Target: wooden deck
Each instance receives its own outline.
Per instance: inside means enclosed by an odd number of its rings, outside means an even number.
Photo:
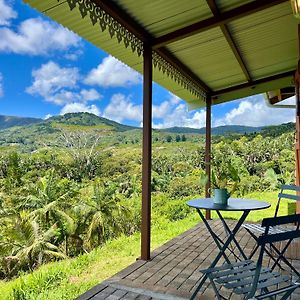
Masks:
[[[152,260],[148,262],[142,261],[138,261],[112,277],[96,286],[84,294],[77,298],[77,300],[100,300],[105,299],[110,300],[125,299],[150,300],[178,300],[189,299],[201,276],[199,270],[207,268],[218,253],[218,250],[202,222],[196,226],[170,241],[159,248],[152,252]],[[254,241],[244,229],[241,229],[237,236],[239,243],[246,253],[250,253],[254,245]],[[214,299],[214,294],[209,285],[206,284],[198,298],[203,300],[210,299]],[[211,226],[219,236],[224,236],[223,228],[220,220],[211,220]],[[300,288],[293,297],[293,299],[300,299]],[[233,295],[227,294],[228,299],[241,299]],[[300,261],[293,260],[293,265],[300,267]],[[229,221],[230,226],[234,226],[235,221]]]

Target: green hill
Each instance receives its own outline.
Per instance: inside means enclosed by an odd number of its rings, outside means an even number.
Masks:
[[[61,146],[63,142],[61,138],[63,131],[69,131],[73,132],[88,131],[91,136],[95,135],[95,137],[101,135],[101,140],[103,145],[108,146],[119,144],[125,144],[129,143],[136,144],[141,142],[142,138],[141,128],[124,125],[108,119],[100,117],[90,113],[69,113],[62,116],[55,116],[46,120],[31,118],[0,116],[0,145],[6,146],[7,145],[12,146],[13,145],[20,146],[26,151],[32,151],[40,147],[57,146]],[[212,134],[217,138],[221,138],[224,136],[235,138],[235,136],[247,134],[250,138],[256,136],[258,133],[264,136],[276,137],[283,133],[295,131],[295,123],[288,123],[280,125],[261,127],[254,127],[234,125],[226,126],[221,126],[212,128]],[[175,140],[177,135],[185,135],[185,140],[193,141],[195,137],[200,134],[205,135],[205,128],[198,129],[185,127],[174,127],[166,129],[153,129],[153,142],[168,142],[168,139]]]
[[[284,133],[291,132],[295,131],[296,129],[295,123],[291,122],[289,123],[287,123],[279,125],[267,126],[262,128],[261,133],[264,136],[270,136],[275,137],[280,135]]]
[[[212,128],[212,135],[219,135],[242,134],[255,134],[259,133],[265,136],[277,136],[287,132],[295,131],[295,123],[291,122],[286,124],[267,126],[260,127],[256,127],[237,125],[232,125],[220,126]],[[180,134],[205,134],[206,130],[205,127],[200,129],[185,127],[170,127],[172,128],[160,129],[161,132]]]
[[[99,117],[93,114],[85,112],[81,112],[83,113],[69,113],[62,116],[56,116],[52,117],[45,121],[47,123],[56,123],[69,125],[84,126],[106,126],[115,131],[120,132],[136,129],[136,127],[121,124],[111,120],[101,117]]]
[[[11,126],[7,125],[5,129],[0,127],[0,145],[4,146],[9,145],[21,146],[26,151],[32,151],[41,147],[58,147],[63,144],[62,135],[62,131],[75,132],[87,131],[92,139],[100,134],[103,142],[112,143],[110,140],[118,138],[118,135],[125,133],[130,136],[133,132],[140,129],[122,124],[88,113],[70,113],[62,116],[55,116],[45,120],[35,119],[39,121],[28,125],[24,122],[16,123],[16,126]]]
[[[220,135],[237,134],[252,133],[257,132],[255,133],[261,132],[261,131],[263,127],[255,127],[236,125],[227,125],[225,126],[221,126],[212,128],[212,134],[215,135]],[[162,132],[176,133],[181,134],[190,134],[188,133],[197,134],[205,134],[206,129],[205,128],[195,129],[197,128],[181,127],[173,127],[171,128],[161,129]]]
[[[16,126],[25,126],[38,123],[43,122],[43,119],[36,118],[24,117],[10,116],[0,115],[0,129],[4,129]]]

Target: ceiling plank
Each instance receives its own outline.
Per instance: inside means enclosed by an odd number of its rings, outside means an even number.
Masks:
[[[246,88],[252,88],[254,89],[256,85],[262,84],[277,80],[282,79],[289,77],[294,77],[295,73],[295,70],[291,70],[283,73],[278,74],[263,78],[250,82],[245,83],[227,88],[218,90],[213,92],[211,95],[212,98],[217,98],[218,96],[219,95],[237,91]]]
[[[225,24],[221,24],[220,26],[223,34],[227,41],[229,45],[245,76],[248,82],[252,81],[250,74],[247,68],[243,58],[229,30],[227,25]],[[215,17],[220,17],[221,15],[217,6],[215,2],[215,0],[207,0],[207,3]]]
[[[153,38],[150,33],[135,20],[125,11],[120,7],[113,1],[109,0],[92,0],[97,6],[101,8],[105,11],[118,22],[127,29],[131,32],[139,39],[144,43],[148,44],[152,44]],[[163,47],[156,52],[160,55],[167,61],[180,71],[195,84],[205,91],[208,94],[212,92],[212,90],[194,73],[186,66],[175,57],[170,51]]]
[[[205,82],[199,80],[199,79],[195,74],[191,72],[189,68],[186,66],[176,57],[168,50],[165,48],[161,48],[156,50],[156,52],[168,62],[172,64],[178,68],[181,72],[184,72],[189,79],[194,82],[195,82],[196,78],[199,86],[206,92],[209,94],[213,91],[204,83]]]
[[[257,0],[252,2],[242,5],[238,7],[224,12],[219,16],[214,16],[210,18],[203,20],[180,29],[174,31],[159,37],[153,40],[152,45],[153,49],[159,48],[171,43],[196,34],[202,32],[203,32],[221,25],[251,14],[265,9],[284,2],[289,0]]]

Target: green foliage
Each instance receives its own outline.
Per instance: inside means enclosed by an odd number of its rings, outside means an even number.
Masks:
[[[141,129],[128,130],[117,127],[116,123],[86,114],[69,114],[23,128],[11,128],[4,131],[0,141],[3,145],[0,158],[0,278],[11,281],[10,295],[17,299],[71,299],[95,283],[96,279],[86,284],[83,277],[80,285],[71,282],[73,276],[80,276],[82,271],[102,250],[115,239],[126,240],[126,246],[132,238],[135,246],[138,242],[137,232],[140,226],[142,165],[141,150]],[[153,225],[160,232],[161,238],[175,234],[175,229],[168,226],[174,222],[179,225],[193,219],[195,215],[185,204],[188,199],[203,196],[206,182],[204,156],[204,139],[201,135],[184,131],[184,135],[175,131],[171,133],[154,130],[153,139],[152,179],[151,183],[153,202]],[[294,182],[294,137],[292,131],[275,137],[256,134],[244,136],[234,135],[214,138],[212,147],[213,171],[213,184],[228,187],[237,195],[241,196],[256,192],[277,190],[280,184]],[[126,247],[124,254],[137,256],[136,249]],[[44,263],[53,263],[53,268],[42,275]],[[102,276],[103,262],[97,274],[97,283]],[[258,213],[254,220],[258,220],[264,216]],[[236,218],[236,214],[229,214],[228,218]],[[123,250],[110,248],[111,252]],[[118,248],[125,245],[113,244]],[[67,293],[61,293],[65,287]],[[165,232],[168,227],[171,233]]]
[[[238,171],[229,161],[225,161],[222,165],[218,165],[213,167],[212,172],[212,176],[211,178],[212,186],[217,189],[227,189],[231,195],[232,194],[234,193],[240,181],[240,177]]]
[[[73,259],[67,259],[63,261],[48,264],[43,266],[33,273],[22,276],[9,282],[0,282],[1,298],[8,300],[24,299],[29,300],[69,300],[73,299],[101,281],[106,279],[124,268],[135,261],[139,254],[140,249],[139,245],[140,241],[140,236],[138,232],[130,236],[122,236],[115,240],[108,241],[101,248],[97,248],[87,254],[81,255]],[[170,222],[164,219],[161,220],[161,226],[155,224],[152,234],[152,246],[156,248],[171,239],[190,228],[198,222],[198,218],[195,213],[189,215],[189,217],[179,221]]]
[[[166,138],[166,142],[170,143],[172,140],[172,136],[170,135],[169,134]]]
[[[34,272],[29,274],[25,274],[18,278],[8,282],[0,281],[1,298],[8,300],[22,299],[31,300],[71,300],[102,281],[110,277],[135,261],[139,254],[140,248],[140,236],[138,232],[130,236],[122,236],[117,239],[109,241],[99,248],[97,248],[87,254],[79,255],[78,257],[44,265]],[[166,195],[155,195],[153,200],[155,219],[152,235],[152,246],[155,248],[189,229],[199,222],[199,216],[192,210],[185,218],[172,222],[161,213],[158,217],[157,212],[166,205],[169,200]],[[248,217],[249,221],[258,221],[264,217],[273,215],[278,191],[274,192],[263,192],[248,194],[246,198],[260,199],[271,203],[272,207],[266,210],[250,213]],[[279,213],[281,215],[286,214],[288,207],[288,203],[284,203]],[[235,213],[226,213],[228,218],[235,219],[239,217],[239,212]],[[188,198],[180,200],[184,204]],[[218,218],[214,214],[213,218]]]

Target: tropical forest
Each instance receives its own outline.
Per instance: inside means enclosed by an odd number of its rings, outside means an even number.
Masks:
[[[73,299],[93,286],[129,265],[139,256],[140,242],[142,129],[123,125],[88,113],[70,113],[45,120],[0,116],[0,268],[0,298],[21,300],[30,299]],[[224,184],[229,187],[232,196],[259,199],[275,203],[279,187],[284,183],[289,184],[294,182],[294,140],[295,124],[289,123],[283,125],[263,127],[227,126],[213,128],[212,149],[212,183],[216,186]],[[199,222],[195,212],[186,205],[186,201],[204,195],[205,178],[205,129],[198,129],[174,127],[169,129],[153,130],[152,139],[153,150],[152,175],[152,247],[156,248]],[[263,217],[262,212],[249,215],[250,220],[257,221]],[[273,210],[265,210],[264,215],[273,215]],[[294,209],[290,204],[282,209]],[[236,218],[234,213],[227,217]]]

